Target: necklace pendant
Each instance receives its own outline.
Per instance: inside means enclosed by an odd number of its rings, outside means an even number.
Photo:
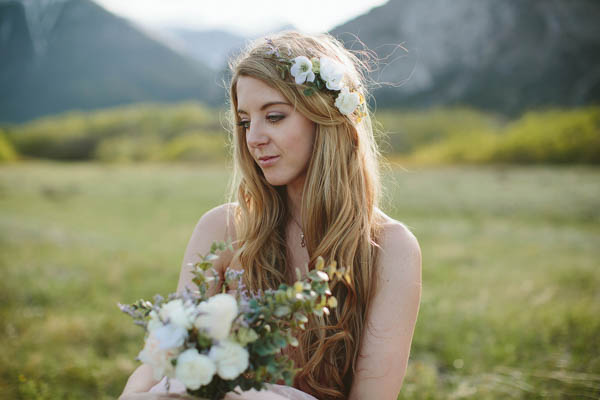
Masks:
[[[301,246],[304,248],[306,245],[304,235],[305,234],[301,233]]]

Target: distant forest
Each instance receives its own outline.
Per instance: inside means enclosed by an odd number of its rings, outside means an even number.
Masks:
[[[448,163],[545,163],[559,164],[572,163],[600,164],[600,105],[576,109],[551,109],[527,112],[516,120],[467,108],[437,108],[426,111],[414,111],[395,109],[380,110],[375,116],[374,126],[381,149],[387,158],[413,163],[427,164]],[[119,107],[91,112],[69,112],[59,115],[41,118],[28,123],[6,126],[0,133],[0,160],[6,162],[31,159],[48,159],[68,161],[131,162],[225,162],[228,156],[230,139],[226,110],[208,108],[198,103],[190,102],[177,105],[145,104]]]

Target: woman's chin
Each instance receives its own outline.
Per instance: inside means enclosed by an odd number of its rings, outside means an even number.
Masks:
[[[274,176],[267,174],[265,174],[265,178],[270,185],[275,186],[281,186],[289,184],[289,180],[281,177],[279,176]]]
[[[287,186],[302,187],[306,178],[306,175],[301,173],[302,174],[270,174],[268,170],[264,175],[266,181],[272,186]]]
[[[287,185],[287,183],[286,181],[276,180],[271,180],[267,179],[267,182],[272,186],[283,186]]]

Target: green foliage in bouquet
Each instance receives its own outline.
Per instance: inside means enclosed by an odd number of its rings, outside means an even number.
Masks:
[[[214,242],[207,255],[201,256],[201,260],[193,265],[194,282],[198,288],[197,292],[186,289],[182,294],[170,294],[166,300],[160,295],[154,296],[154,303],[142,299],[130,305],[119,305],[122,311],[128,314],[148,332],[144,349],[137,359],[152,365],[155,379],[176,378],[186,385],[188,394],[199,397],[218,400],[237,388],[244,390],[265,388],[265,383],[282,383],[292,385],[297,370],[291,359],[281,351],[288,346],[298,346],[297,334],[305,327],[310,314],[321,317],[329,313],[329,309],[337,306],[337,300],[331,294],[329,283],[334,279],[350,279],[344,268],[337,268],[335,261],[326,267],[322,257],[317,258],[316,269],[310,271],[303,280],[297,269],[297,281],[292,285],[281,284],[277,289],[251,294],[244,286],[242,277],[243,271],[228,269],[222,283],[222,293],[211,297],[207,297],[209,285],[219,283],[219,276],[211,264],[218,258],[217,253],[232,246],[223,242]],[[227,293],[235,291],[235,297]]]

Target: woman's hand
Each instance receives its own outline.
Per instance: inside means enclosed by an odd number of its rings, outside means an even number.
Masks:
[[[155,400],[178,399],[193,400],[197,400],[197,398],[192,397],[188,395],[183,394],[169,393],[159,393],[142,392],[138,393],[132,393],[121,395],[117,400]]]
[[[252,390],[243,392],[239,395],[231,392],[226,395],[225,400],[296,400],[304,399],[304,397],[291,397],[285,396],[269,391],[256,391]],[[198,400],[198,398],[183,394],[169,393],[157,393],[144,392],[140,393],[131,393],[120,396],[118,400],[169,400],[177,399],[184,400]]]
[[[268,390],[259,391],[253,390],[245,391],[238,395],[232,392],[228,393],[224,400],[317,400],[316,398],[310,395],[292,387],[274,384],[268,384],[267,386]]]
[[[232,392],[227,394],[224,400],[299,400],[302,398],[283,396],[270,390],[257,391],[255,390],[251,390],[249,391],[244,391],[239,395]]]

